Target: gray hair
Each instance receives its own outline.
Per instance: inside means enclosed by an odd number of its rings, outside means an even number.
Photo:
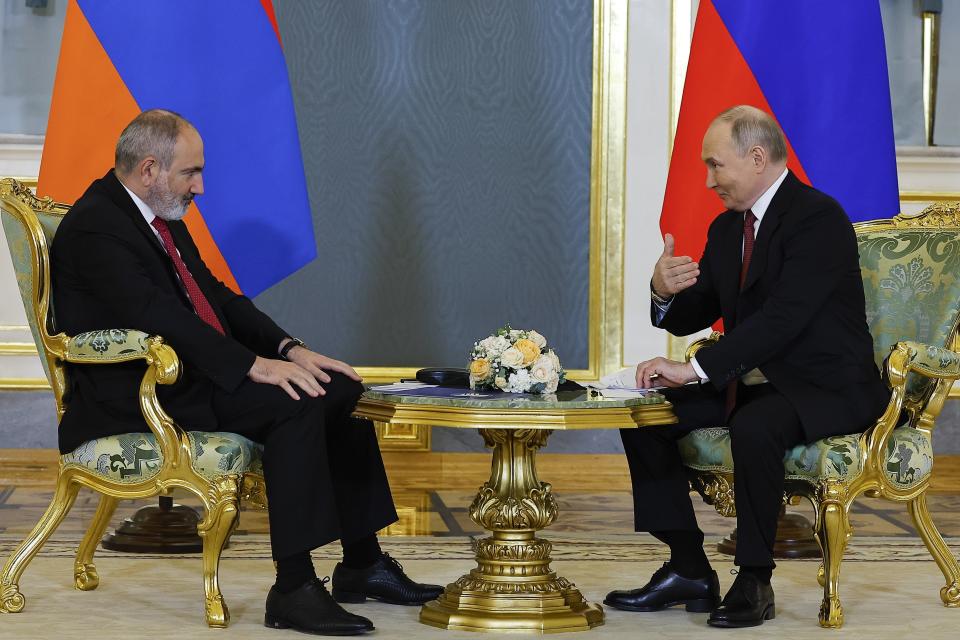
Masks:
[[[181,132],[189,128],[194,129],[193,125],[179,114],[168,110],[152,109],[140,113],[121,133],[115,149],[115,169],[122,174],[132,172],[145,157],[154,156],[162,169],[167,169],[172,163],[175,145]]]
[[[750,149],[756,146],[762,147],[767,153],[770,161],[777,163],[785,161],[787,157],[786,142],[781,128],[773,117],[760,109],[749,105],[740,105],[729,108],[722,113],[714,120],[731,123],[731,136],[740,158],[745,156]]]

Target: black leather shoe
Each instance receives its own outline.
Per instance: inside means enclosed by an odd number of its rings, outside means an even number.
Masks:
[[[342,603],[362,603],[368,598],[391,604],[406,605],[421,605],[439,597],[444,589],[438,585],[416,583],[405,574],[399,562],[384,552],[378,561],[364,569],[352,569],[339,562],[334,569],[332,595],[335,600]]]
[[[775,609],[774,594],[771,584],[762,581],[753,574],[741,571],[718,607],[713,611],[708,619],[708,624],[715,627],[736,628],[756,626],[761,625],[764,621],[775,618]]]
[[[665,563],[660,569],[655,572],[648,583],[641,588],[628,591],[614,591],[609,593],[603,602],[607,605],[621,610],[643,612],[657,611],[677,605],[685,605],[687,611],[703,613],[711,611],[719,601],[719,581],[715,571],[711,571],[709,575],[703,578],[695,579],[684,578],[674,571],[669,563]]]
[[[273,588],[268,592],[264,622],[267,627],[282,629],[293,629],[297,631],[319,635],[332,635],[337,636],[358,635],[374,630],[374,626],[369,619],[349,613],[333,600],[325,585],[329,578],[321,580],[315,577],[293,592],[284,594]]]

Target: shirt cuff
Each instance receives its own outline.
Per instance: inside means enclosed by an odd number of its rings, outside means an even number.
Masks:
[[[663,298],[651,291],[651,299],[656,311],[656,325],[659,326],[668,311],[673,300],[672,296],[668,299]]]
[[[696,373],[700,377],[701,382],[705,382],[709,380],[709,378],[703,370],[699,364],[695,356],[690,359],[690,361]]]

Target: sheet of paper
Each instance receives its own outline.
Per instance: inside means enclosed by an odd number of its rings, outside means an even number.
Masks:
[[[598,389],[632,389],[636,388],[636,378],[635,380],[636,367],[627,367],[603,377],[597,382],[591,383],[587,383],[587,387]]]
[[[419,382],[399,382],[391,384],[374,386],[370,387],[371,390],[382,392],[388,392],[405,391],[419,389],[436,387],[438,385],[431,385]]]
[[[665,387],[654,387],[647,389],[640,389],[634,388],[628,389],[624,388],[620,389],[608,388],[598,390],[601,395],[606,398],[633,398],[647,395],[648,393],[657,391]]]

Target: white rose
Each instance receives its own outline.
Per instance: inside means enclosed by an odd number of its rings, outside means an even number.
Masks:
[[[504,366],[516,369],[522,365],[523,359],[522,353],[514,347],[511,347],[503,351],[503,352],[500,356],[500,361]]]
[[[512,329],[509,331],[509,335],[511,339],[515,340],[519,338],[523,332],[522,330]]]
[[[546,338],[537,332],[535,331],[530,331],[528,334],[528,339],[535,343],[541,350],[546,346],[547,342]]]
[[[545,394],[551,394],[556,392],[558,387],[559,381],[558,375],[554,374],[551,378],[546,384],[546,386],[543,392]]]
[[[531,378],[537,383],[546,383],[556,377],[556,371],[553,360],[546,355],[541,355],[533,364],[530,369]]]
[[[555,371],[559,372],[562,368],[558,357],[552,349],[545,354],[545,357],[549,358],[553,365]]]
[[[496,387],[502,390],[506,390],[508,385],[506,379],[502,376],[497,376],[494,381]]]

